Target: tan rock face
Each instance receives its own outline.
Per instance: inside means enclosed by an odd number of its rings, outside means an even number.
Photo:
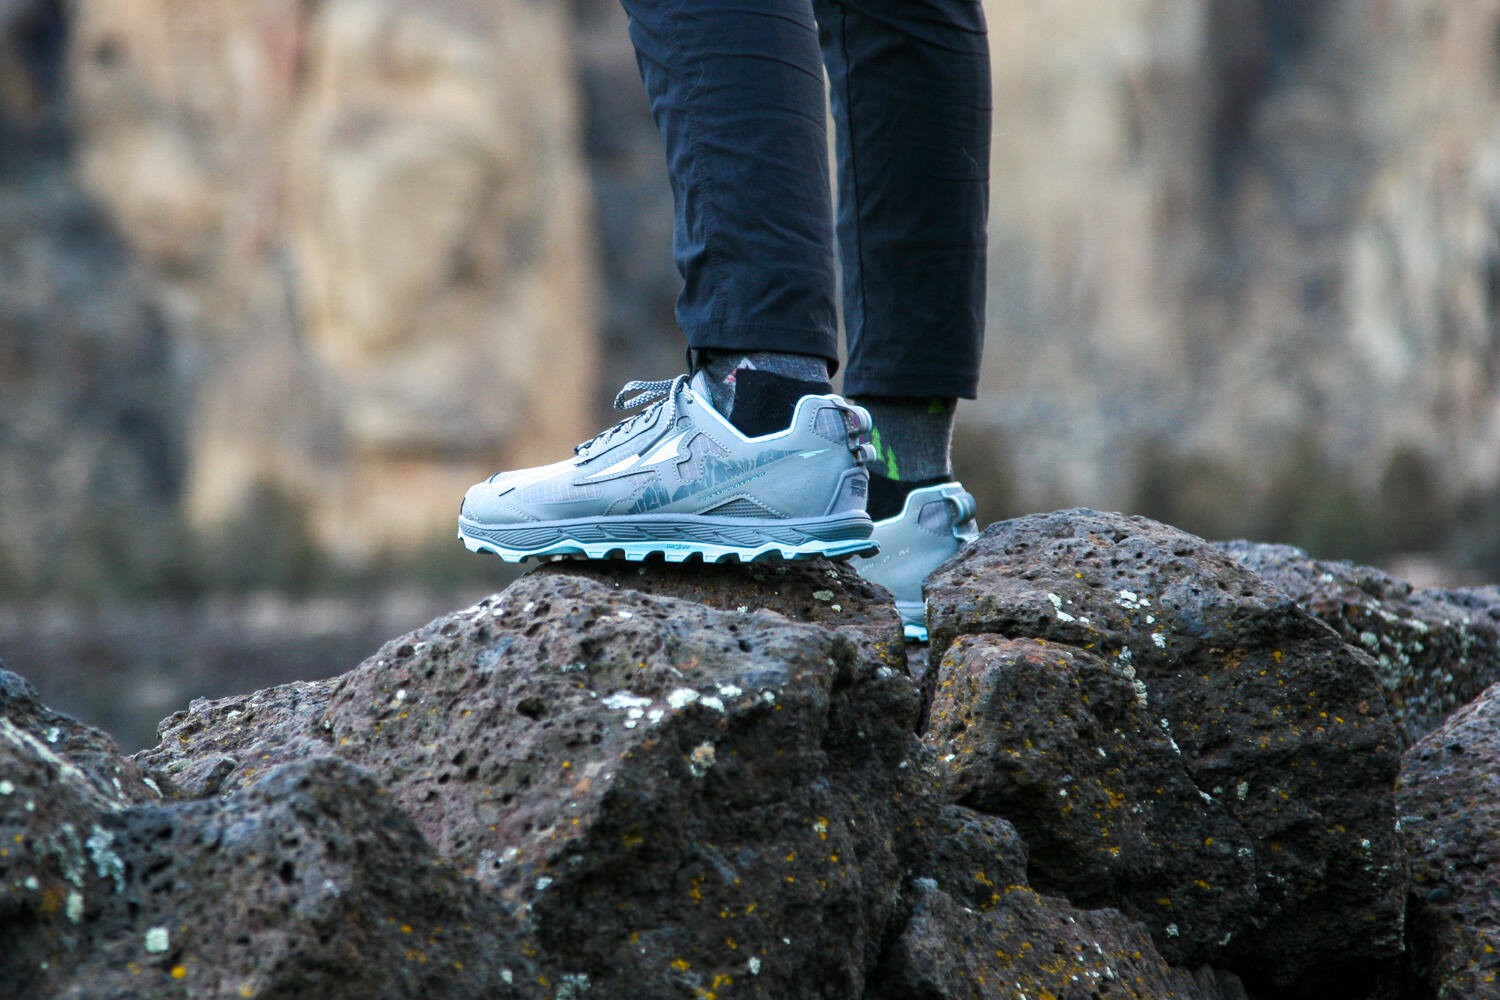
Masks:
[[[988,517],[1075,504],[1141,511],[1205,534],[1288,538],[1326,556],[1432,546],[1473,501],[1492,504],[1500,474],[1500,148],[1492,124],[1500,114],[1500,0],[1331,0],[1294,4],[1258,0],[996,0],[988,5],[996,82],[989,322],[982,400],[961,410],[960,472]],[[560,6],[504,0],[221,0],[185,5],[156,0],[96,0],[71,8],[68,86],[81,173],[139,260],[195,400],[186,418],[186,505],[198,526],[223,535],[269,497],[305,522],[316,544],[354,562],[444,539],[459,491],[490,470],[552,459],[598,427],[592,412],[607,383],[668,373],[680,343],[671,315],[670,197],[618,6],[611,0]]]
[[[187,502],[194,521],[207,530],[234,523],[256,495],[272,492],[301,510],[316,543],[350,563],[365,562],[386,548],[409,549],[445,536],[461,489],[494,469],[553,456],[592,430],[586,373],[593,369],[592,259],[563,12],[551,7],[471,0],[421,4],[402,0],[172,4],[153,0],[104,0],[79,7],[71,44],[85,178],[153,273],[172,322],[189,343],[197,378]]]
[[[967,414],[970,465],[996,467],[995,499],[1025,510],[1072,502],[1155,511],[1209,532],[1312,530],[1321,517],[1349,526],[1351,509],[1365,508],[1374,537],[1445,516],[1459,497],[1493,492],[1500,466],[1500,393],[1497,388],[1500,247],[1493,208],[1500,197],[1500,148],[1492,128],[1500,109],[1499,4],[1345,0],[1293,5],[1251,1],[1007,2],[989,3],[996,93],[990,318],[983,400]],[[1397,545],[1424,544],[1419,531]]]

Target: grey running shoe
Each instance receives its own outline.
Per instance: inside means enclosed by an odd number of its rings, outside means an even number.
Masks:
[[[468,548],[518,562],[531,557],[574,556],[639,560],[656,553],[675,563],[696,556],[708,562],[873,553],[872,523],[865,510],[868,482],[865,463],[874,459],[873,449],[865,440],[871,425],[867,412],[835,395],[805,396],[797,403],[791,425],[782,431],[748,439],[713,407],[702,375],[663,382],[630,382],[615,400],[616,409],[647,408],[575,448],[574,458],[548,466],[501,473],[469,489],[461,507],[458,535]]]
[[[928,639],[922,584],[929,574],[958,551],[962,544],[978,537],[975,499],[957,483],[945,483],[915,490],[909,494],[900,515],[875,522],[872,538],[880,543],[879,553],[872,557],[855,559],[853,565],[865,578],[886,588],[895,596],[907,639],[922,642]]]

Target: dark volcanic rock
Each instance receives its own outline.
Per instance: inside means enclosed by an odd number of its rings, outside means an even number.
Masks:
[[[1182,778],[1201,794],[1204,841],[1197,850],[1174,850],[1188,831],[1154,828],[1142,801],[1130,824],[1101,824],[1093,809],[1074,809],[1068,836],[1029,844],[1034,860],[1062,851],[1079,857],[1091,837],[1098,843],[1088,857],[1120,885],[1134,883],[1124,849],[1117,870],[1108,866],[1110,839],[1123,829],[1152,846],[1163,886],[1208,883],[1184,898],[1161,897],[1146,917],[1159,949],[1192,961],[1212,961],[1281,996],[1363,997],[1381,968],[1399,953],[1406,874],[1391,794],[1399,753],[1399,738],[1384,708],[1374,662],[1296,606],[1289,597],[1201,539],[1144,519],[1076,510],[1000,523],[927,582],[933,658],[939,664],[961,634],[1036,639],[1086,652],[1069,720],[1081,733],[1115,738],[1091,747],[1100,764],[1080,782],[1107,806],[1110,791],[1139,796],[1144,785],[1112,783],[1108,756],[1135,747],[1145,768],[1167,772],[1161,747],[1119,701],[1124,685],[1106,680],[1105,664],[1127,679],[1181,761]],[[1216,892],[1236,891],[1232,861],[1205,867],[1220,844],[1251,852],[1253,896],[1206,909],[1198,904]],[[1046,677],[1048,711],[1062,708],[1071,683],[1063,660],[1028,667],[1011,656],[1009,669]],[[1216,938],[1223,926],[1199,927],[1198,917],[1226,918],[1243,911],[1244,922]],[[970,741],[992,741],[986,756],[995,762],[1009,735],[1002,729]],[[1033,882],[1042,893],[1075,888],[1051,885],[1046,868],[1033,865]],[[1004,720],[1006,705],[972,707],[975,720]],[[1079,709],[1081,697],[1095,691],[1108,692],[1108,705]],[[1182,815],[1180,785],[1167,794],[1166,816]],[[1122,734],[1096,733],[1112,717]],[[1023,737],[1002,752],[1028,753]],[[939,683],[952,677],[951,668],[930,671]],[[1049,720],[1039,717],[1025,725],[1041,733]]]
[[[1060,899],[1040,896],[1026,885],[1027,847],[1009,821],[960,806],[944,806],[925,842],[926,852],[914,863],[906,895],[911,914],[872,980],[867,1000],[988,998],[1011,1000],[1019,996],[1069,998],[1113,997],[1146,1000],[1220,1000],[1221,994],[1209,988],[1217,976],[1205,969],[1203,983],[1169,966],[1157,952],[1145,927],[1114,910],[1083,911]]]
[[[1027,885],[1027,846],[1009,820],[952,804],[943,807],[924,842],[925,851],[912,865],[914,875],[935,880],[943,890],[965,905],[981,908],[993,906],[1008,887]]]
[[[125,869],[112,845],[111,814],[159,797],[134,764],[119,757],[110,738],[40,704],[28,683],[0,668],[0,942],[0,981],[26,997],[39,987],[55,963],[84,945],[88,936],[82,921],[96,901],[120,890]]]
[[[0,670],[0,941],[0,978],[12,998],[53,997],[75,1000],[159,996],[480,997],[525,996],[515,987],[535,982],[510,909],[440,862],[412,824],[372,782],[350,765],[327,757],[290,763],[225,801],[163,801],[133,763],[112,754],[109,739],[37,704],[21,679]]]
[[[1397,792],[1402,834],[1412,861],[1412,889],[1408,920],[1413,966],[1422,985],[1420,996],[1453,1000],[1478,1000],[1500,996],[1500,865],[1500,685],[1495,685],[1406,752]]]
[[[906,670],[905,643],[901,621],[888,591],[868,581],[846,563],[815,559],[793,562],[771,562],[749,566],[695,563],[637,563],[619,560],[567,561],[545,565],[534,572],[592,579],[619,589],[676,597],[726,611],[774,611],[792,620],[818,624],[847,634],[865,656],[898,670]]]
[[[1162,953],[1175,962],[1197,963],[1216,957],[1223,939],[1242,931],[1254,918],[1259,903],[1253,862],[1255,841],[1223,798],[1199,789],[1169,731],[1150,715],[1144,685],[1113,662],[1067,646],[984,635],[960,637],[945,654],[928,737],[948,775],[948,796],[972,808],[1011,819],[1031,850],[1029,870],[1034,881],[1083,905],[1116,907],[1155,929]]]
[[[140,807],[114,816],[103,825],[124,868],[121,886],[92,903],[85,919],[90,947],[80,961],[56,962],[57,980],[45,994],[69,1000],[179,995],[198,997],[314,997],[341,1000],[376,997],[514,998],[536,996],[538,975],[525,956],[518,913],[438,859],[410,819],[398,810],[367,775],[338,758],[321,757],[285,764],[229,798]]]
[[[1500,679],[1500,587],[1461,589],[1415,589],[1411,584],[1371,567],[1315,560],[1297,547],[1238,542],[1218,546],[1293,597],[1304,610],[1335,628],[1349,644],[1364,648],[1376,658],[1389,710],[1408,744],[1439,726],[1450,713],[1474,699],[1484,688]]]
[[[1145,927],[1112,910],[1083,911],[1019,885],[1005,889],[996,903],[982,910],[966,906],[927,880],[916,883],[914,913],[872,982],[869,1000],[971,1000],[1011,1000],[1021,996],[1079,1000],[1106,997],[1124,1000],[1208,1000],[1213,995],[1200,990],[1191,976],[1168,965],[1158,954]]]
[[[500,596],[390,643],[355,671],[331,681],[194,706],[164,727],[160,746],[139,756],[143,763],[206,790],[250,788],[266,768],[313,753],[335,754],[370,771],[444,858],[526,911],[541,973],[620,998],[723,993],[729,987],[775,998],[858,996],[886,935],[915,838],[935,807],[916,729],[918,693],[901,671],[868,656],[848,636],[761,610],[719,611],[554,570],[525,576]],[[744,591],[747,610],[768,604],[751,586]]]

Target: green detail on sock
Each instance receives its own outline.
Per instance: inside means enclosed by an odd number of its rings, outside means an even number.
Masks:
[[[946,416],[950,413],[949,400],[942,397],[929,397],[928,415],[937,416]]]
[[[885,464],[885,470],[882,474],[887,478],[893,480],[899,480],[899,469],[894,451],[888,448],[883,444],[878,429],[871,428],[871,441],[876,451],[877,460]]]

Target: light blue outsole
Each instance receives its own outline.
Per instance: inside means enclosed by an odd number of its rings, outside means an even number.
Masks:
[[[613,541],[587,542],[565,539],[533,549],[508,548],[488,540],[471,538],[460,531],[458,537],[470,551],[496,555],[508,562],[522,562],[528,559],[566,558],[642,560],[659,554],[668,563],[681,563],[696,558],[708,563],[733,562],[757,562],[777,559],[791,561],[822,557],[837,559],[858,555],[868,555],[878,551],[878,544],[870,539],[822,540],[795,545],[771,541],[755,547],[720,545],[706,542],[653,540],[630,542]]]

